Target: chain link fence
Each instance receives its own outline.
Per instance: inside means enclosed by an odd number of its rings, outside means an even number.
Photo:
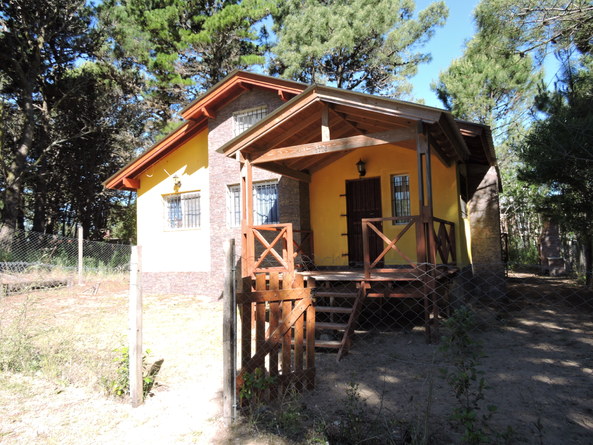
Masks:
[[[509,271],[504,263],[449,267],[422,264],[414,267],[401,266],[389,272],[377,272],[366,278],[362,270],[339,265],[343,259],[318,260],[299,260],[297,266],[303,288],[309,288],[315,312],[314,359],[315,388],[308,392],[307,321],[279,332],[279,338],[273,338],[276,328],[294,315],[299,300],[277,303],[261,301],[253,304],[252,324],[242,323],[242,336],[249,335],[251,357],[267,354],[259,371],[252,366],[246,379],[239,368],[239,403],[244,414],[263,432],[305,443],[339,444],[476,443],[590,444],[593,434],[593,292],[572,276],[548,273],[540,267],[521,267]],[[294,286],[280,277],[274,288],[287,289]],[[297,348],[298,337],[304,338],[304,346]],[[274,321],[274,311],[280,311],[279,322]],[[258,317],[266,322],[258,328]],[[239,357],[238,364],[245,363],[245,357]],[[295,403],[294,392],[301,394]],[[292,350],[289,356],[284,346]]]
[[[0,237],[0,277],[2,295],[64,286],[77,283],[81,284],[87,280],[112,275],[121,275],[121,278],[127,280],[130,258],[130,246],[106,242],[94,241],[45,234],[28,231],[15,230],[8,236]]]

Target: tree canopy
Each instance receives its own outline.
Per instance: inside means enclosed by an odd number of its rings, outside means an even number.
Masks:
[[[330,83],[340,88],[357,90],[365,92],[401,96],[410,92],[409,79],[416,73],[419,64],[430,60],[430,54],[422,52],[422,47],[433,35],[437,27],[442,26],[449,12],[444,1],[434,2],[414,17],[415,4],[414,0],[333,0],[329,1],[309,0],[286,0],[274,16],[274,27],[277,37],[277,44],[271,49],[273,53],[270,72],[284,77],[309,83]]]

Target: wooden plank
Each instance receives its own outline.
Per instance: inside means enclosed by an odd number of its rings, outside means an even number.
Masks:
[[[311,175],[307,173],[297,170],[293,169],[281,164],[269,162],[257,164],[258,166],[266,170],[283,175],[302,182],[311,183]]]
[[[235,259],[235,240],[232,238],[224,242],[223,248],[225,261],[224,276],[223,307],[223,418],[226,426],[230,426],[234,420],[235,414],[235,398],[236,392],[234,375],[236,371],[236,303],[234,298],[233,285],[235,277],[233,273],[233,267]]]
[[[269,326],[265,341],[273,342],[273,347],[269,354],[269,376],[276,379],[279,374],[279,364],[278,355],[280,348],[280,342],[270,337],[270,333],[275,331],[280,323],[281,317],[280,303],[276,301],[269,303]],[[269,291],[277,291],[280,289],[279,274],[275,272],[269,274]],[[276,398],[278,386],[274,385],[274,387],[270,388],[271,392],[271,398]]]
[[[287,329],[284,334],[282,341],[282,374],[285,375],[292,372],[292,329]],[[289,300],[282,301],[282,319],[285,320],[293,313],[293,302]],[[284,291],[292,288],[293,277],[285,275],[282,284]],[[290,323],[291,326],[295,324],[297,317]],[[303,310],[306,310],[306,306]]]
[[[252,358],[243,366],[239,374],[238,379],[240,382],[242,377],[245,373],[254,371],[256,368],[255,364],[262,360],[274,347],[274,346],[287,331],[290,333],[292,326],[298,317],[302,316],[303,312],[306,311],[308,306],[312,305],[312,301],[311,298],[306,298],[296,303],[292,311],[289,312],[287,317],[283,312],[282,321],[274,332],[271,332],[269,337],[260,351],[256,352]],[[289,301],[288,304],[292,304]]]
[[[313,370],[313,373],[307,375],[306,384],[306,388],[310,390],[314,389],[315,383],[315,372],[314,374],[315,365],[315,315],[316,317],[314,305],[312,304],[306,308],[306,326],[305,330],[306,338],[306,368],[308,371]]]
[[[266,143],[267,150],[273,149],[281,145],[291,138],[296,134],[304,130],[308,127],[315,123],[319,121],[319,115],[316,113],[310,113],[307,118],[301,119],[295,123],[290,126],[290,131],[282,132],[279,137],[270,141]]]
[[[265,324],[266,306],[265,302],[257,302],[255,312],[256,333],[255,336],[255,348],[256,354],[262,349],[265,342],[265,332],[266,328]],[[256,276],[256,289],[266,289],[266,274],[260,274]],[[256,363],[256,367],[261,367],[262,369],[265,365],[264,356]]]
[[[321,111],[321,139],[323,142],[331,140],[330,132],[329,115],[328,105],[325,103],[323,103]]]
[[[383,132],[364,135],[359,135],[327,141],[315,142],[311,143],[279,148],[269,151],[252,160],[253,164],[258,164],[282,160],[350,150],[359,148],[400,142],[406,140],[413,139],[416,134],[412,128],[401,128]]]
[[[292,289],[268,290],[249,292],[242,292],[237,294],[237,302],[241,304],[249,302],[257,303],[262,302],[279,301],[279,302],[302,299],[310,296],[311,290],[307,288],[302,289]]]
[[[143,403],[143,365],[142,361],[143,353],[143,305],[141,275],[142,270],[141,265],[141,246],[132,246],[130,265],[129,307],[129,382],[130,396],[132,407],[137,407]]]
[[[130,177],[123,177],[122,182],[123,186],[130,189],[136,190],[140,188],[140,181],[141,180]]]
[[[294,369],[296,372],[304,370],[303,369],[304,343],[305,313],[302,316],[298,318],[295,324],[294,353]],[[298,274],[293,278],[292,287],[296,289],[303,289],[304,287],[303,275]],[[297,389],[301,390],[304,386],[302,381],[297,383]]]

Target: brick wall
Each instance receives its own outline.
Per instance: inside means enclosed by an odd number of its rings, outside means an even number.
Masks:
[[[234,137],[233,113],[240,111],[266,105],[269,113],[283,104],[276,92],[255,88],[241,94],[221,109],[215,110],[216,117],[209,121],[208,146],[209,192],[208,203],[210,211],[210,227],[211,273],[162,273],[144,274],[144,288],[151,292],[205,295],[215,299],[219,297],[223,288],[224,267],[223,242],[233,237],[236,241],[237,266],[240,267],[239,258],[241,254],[241,233],[239,227],[229,227],[227,220],[227,195],[228,185],[240,184],[240,163],[215,151]],[[309,217],[308,184],[255,168],[253,174],[254,182],[265,180],[278,180],[279,216],[282,223],[293,223],[294,230],[310,228]],[[196,246],[196,255],[200,254],[199,246]]]

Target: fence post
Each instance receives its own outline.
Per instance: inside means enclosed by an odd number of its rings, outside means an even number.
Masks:
[[[236,301],[234,290],[235,274],[234,275],[235,247],[235,239],[230,239],[224,242],[224,256],[225,260],[224,277],[223,306],[223,415],[224,421],[227,426],[231,425],[235,418],[236,380]]]
[[[78,226],[77,234],[78,236],[78,285],[82,285],[83,283],[83,230],[82,226]]]
[[[134,408],[143,403],[143,374],[142,351],[142,294],[141,271],[141,246],[132,246],[130,268],[129,313],[129,379],[131,403]]]

